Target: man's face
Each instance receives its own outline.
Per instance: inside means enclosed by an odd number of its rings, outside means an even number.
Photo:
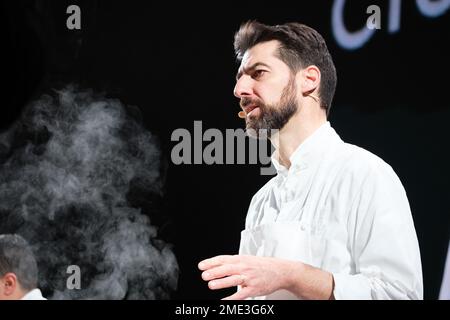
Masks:
[[[296,112],[298,107],[297,94],[295,78],[288,66],[276,56],[279,42],[275,40],[258,44],[245,52],[237,76],[237,82],[234,91],[235,96],[241,99],[240,104],[246,115],[246,126],[248,130],[253,128],[259,137],[260,129],[281,129]],[[249,130],[249,134],[253,133]]]

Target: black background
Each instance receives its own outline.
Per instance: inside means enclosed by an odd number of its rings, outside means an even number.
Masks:
[[[170,160],[171,134],[177,128],[185,128],[192,132],[194,120],[203,120],[203,128],[240,128],[244,123],[235,116],[239,110],[237,99],[232,95],[237,67],[232,46],[234,33],[242,22],[253,18],[269,24],[299,21],[314,27],[325,37],[335,62],[338,74],[338,85],[330,118],[332,125],[345,141],[361,146],[380,156],[394,168],[405,186],[410,202],[421,249],[423,267],[425,298],[434,300],[438,296],[449,236],[450,217],[449,192],[450,164],[447,121],[450,110],[448,96],[450,13],[432,19],[422,16],[414,1],[402,1],[401,30],[393,35],[387,31],[389,1],[347,1],[345,19],[348,29],[360,29],[367,19],[366,8],[373,3],[381,7],[382,27],[363,48],[353,51],[344,50],[337,45],[331,30],[332,1],[244,2],[175,3],[171,2],[86,0],[82,1],[2,1],[0,8],[0,39],[2,43],[2,99],[0,125],[4,131],[17,119],[25,105],[48,90],[73,82],[120,99],[124,104],[139,106],[146,127],[159,138],[167,167],[164,197],[160,204],[161,216],[155,218],[154,223],[160,226],[160,236],[173,244],[180,268],[179,286],[173,297],[180,299],[214,299],[223,297],[233,291],[209,292],[196,266],[201,259],[219,254],[233,254],[237,252],[250,198],[270,177],[260,175],[258,165],[173,165]],[[82,14],[82,29],[73,31],[66,29],[66,7],[71,4],[79,4]]]

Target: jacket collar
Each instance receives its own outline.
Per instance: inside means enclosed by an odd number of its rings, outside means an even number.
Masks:
[[[323,152],[328,149],[330,142],[341,139],[331,126],[328,120],[317,129],[299,145],[289,158],[291,163],[291,169],[296,170],[302,170],[319,160]],[[290,169],[280,164],[278,160],[277,152],[274,152],[271,159],[274,166],[278,174],[287,174]]]

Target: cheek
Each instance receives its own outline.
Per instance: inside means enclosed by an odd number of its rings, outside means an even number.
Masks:
[[[257,86],[254,91],[260,100],[261,99],[264,104],[269,105],[277,104],[280,100],[283,89],[279,84],[269,85],[264,85],[260,84],[262,85]]]

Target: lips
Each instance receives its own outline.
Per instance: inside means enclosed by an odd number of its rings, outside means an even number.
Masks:
[[[244,107],[243,108],[244,110],[247,115],[248,115],[255,109],[259,107],[258,105],[252,105]]]

